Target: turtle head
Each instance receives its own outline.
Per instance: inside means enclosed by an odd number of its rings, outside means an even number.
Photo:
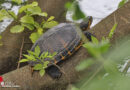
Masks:
[[[80,24],[80,28],[83,30],[81,31],[85,31],[91,28],[90,27],[90,26],[93,20],[92,16],[90,16],[86,17]]]

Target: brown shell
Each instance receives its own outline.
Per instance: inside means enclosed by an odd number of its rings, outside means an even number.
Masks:
[[[57,55],[55,56],[55,60],[50,60],[54,63],[57,63],[62,60],[63,60],[69,56],[71,56],[71,54],[77,50],[78,50],[78,49],[81,45],[81,35],[80,37],[79,32],[81,32],[80,28],[74,24],[70,23],[62,23],[50,29],[41,36],[32,47],[31,50],[33,51],[36,46],[38,45],[40,47],[41,53],[46,52],[51,52],[49,53],[57,52]],[[28,63],[32,66],[33,66],[38,62],[32,62],[32,61]]]

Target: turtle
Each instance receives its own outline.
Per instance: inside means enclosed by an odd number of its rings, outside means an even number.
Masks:
[[[31,51],[35,51],[34,50],[37,45],[39,46],[41,51],[40,53],[42,54],[43,52],[47,52],[51,53],[56,52],[58,53],[54,56],[54,60],[51,60],[49,61],[55,64],[57,64],[62,61],[63,61],[74,54],[82,45],[83,44],[82,37],[82,36],[77,32],[82,31],[85,36],[86,36],[89,41],[91,41],[91,35],[92,35],[91,33],[87,31],[89,29],[93,19],[92,16],[88,16],[88,17],[84,19],[81,23],[77,24],[78,23],[70,23],[72,22],[66,23],[61,23],[56,26],[55,26],[44,33],[34,44],[31,49]],[[62,73],[60,69],[59,71],[59,68],[52,64],[49,64],[47,68],[47,72],[51,77],[55,79],[56,78],[57,78],[61,77]],[[29,60],[29,65],[32,67],[38,62],[30,61]]]

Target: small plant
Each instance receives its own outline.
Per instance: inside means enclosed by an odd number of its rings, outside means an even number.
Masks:
[[[18,14],[24,13],[26,15],[22,16],[19,20],[18,17],[14,12],[10,10],[2,9],[0,11],[0,21],[4,20],[5,19],[11,18],[12,19],[18,23],[18,25],[12,26],[10,30],[12,34],[13,33],[20,33],[24,31],[25,29],[26,28],[30,30],[30,31],[34,31],[35,29],[35,32],[31,33],[30,37],[29,38],[31,39],[32,43],[36,43],[35,42],[45,31],[45,29],[47,29],[51,28],[59,23],[55,21],[54,20],[55,16],[50,16],[48,19],[48,14],[46,12],[42,12],[41,8],[39,7],[37,2],[31,2],[33,3],[22,6],[21,7],[19,10]],[[31,61],[38,62],[38,64],[37,64],[32,68],[35,70],[40,70],[40,75],[43,76],[45,72],[45,69],[50,62],[49,61],[45,61],[45,58],[49,58],[53,60],[53,57],[57,54],[55,53],[51,54],[47,52],[43,52],[41,55],[40,50],[40,49],[37,45],[35,49],[34,51],[35,52],[33,52],[29,50],[28,51],[27,50],[28,54],[29,55],[23,54],[24,58],[25,56],[26,58],[19,61],[20,63],[25,62]],[[42,19],[42,23],[39,23],[34,20],[34,16],[36,16],[45,17]],[[17,4],[21,5],[22,1],[23,0],[12,0],[12,2]],[[2,45],[1,42],[0,45]],[[46,19],[47,17],[47,21]],[[1,36],[0,38],[1,40]]]
[[[28,54],[23,54],[24,58],[25,56],[26,58],[19,61],[20,63],[32,61],[39,63],[34,65],[36,66],[33,67],[34,70],[39,70],[41,76],[43,76],[45,72],[45,70],[50,62],[51,61],[45,61],[46,58],[49,58],[50,60],[54,60],[54,55],[55,57],[56,53],[51,54],[47,52],[43,52],[42,55],[39,47],[40,46],[36,46],[34,52],[29,50],[28,51],[29,54],[27,55]]]
[[[37,2],[31,2],[33,3],[22,6],[19,10],[19,13],[17,14],[25,13],[25,15],[18,20],[18,16],[16,15],[15,14],[13,11],[4,9],[0,10],[0,21],[7,18],[11,18],[18,23],[19,23],[19,24],[12,27],[10,31],[12,32],[10,33],[19,33],[24,31],[25,29],[26,28],[27,28],[32,31],[36,30],[35,32],[31,33],[30,37],[29,37],[34,44],[35,42],[43,33],[44,31],[45,33],[45,29],[51,28],[59,23],[55,21],[54,20],[55,17],[53,16],[48,17],[50,18],[46,17],[49,15],[45,12],[42,12],[41,8],[39,7]],[[43,23],[39,23],[34,20],[34,16],[37,16],[35,15],[43,17],[48,18],[47,20],[43,19],[42,22]],[[18,0],[14,0],[12,1],[17,1],[17,3],[18,3],[22,2]]]

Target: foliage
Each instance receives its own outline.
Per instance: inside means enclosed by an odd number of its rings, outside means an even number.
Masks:
[[[24,57],[27,57],[19,61],[20,63],[32,61],[38,64],[34,64],[36,65],[32,68],[35,70],[39,70],[41,72],[39,72],[41,76],[43,76],[45,72],[45,70],[50,62],[50,61],[45,60],[47,57],[49,60],[53,60],[53,57],[57,54],[55,53],[51,54],[47,52],[43,52],[42,55],[39,47],[40,46],[36,46],[34,52],[29,50],[28,51],[29,54],[27,55],[28,54],[23,54]]]
[[[0,12],[0,21],[5,20],[3,19],[14,18],[15,17],[16,18],[12,12],[10,11],[8,12],[7,10],[3,9],[1,9]]]
[[[12,0],[12,2],[18,4],[19,6],[22,2],[22,0]]]
[[[48,14],[46,12],[42,12],[41,8],[39,7],[37,2],[31,2],[33,3],[22,6],[19,10],[19,14],[24,13],[26,14],[18,20],[17,14],[16,16],[15,13],[9,10],[4,9],[0,10],[0,21],[5,19],[7,18],[11,18],[15,20],[17,22],[21,24],[13,26],[12,25],[11,31],[10,29],[11,33],[19,33],[24,31],[25,29],[26,28],[27,28],[32,31],[33,29],[33,31],[36,30],[36,32],[31,33],[30,38],[33,43],[35,43],[36,40],[42,35],[45,30],[45,29],[52,28],[52,27],[57,25],[59,23],[55,21],[54,20],[55,17],[53,16],[51,16],[46,20],[43,19],[41,24],[35,21],[34,18],[35,15],[47,18]],[[20,4],[21,2],[21,0],[13,0],[13,2]]]
[[[71,2],[67,2],[65,5],[66,8],[73,13],[72,18],[74,20],[78,20],[86,17],[84,13],[81,11],[78,1],[75,1]]]
[[[116,22],[110,31],[109,35],[108,36],[109,39],[111,39],[113,35],[115,30],[116,30],[117,24]]]
[[[19,20],[18,17],[13,11],[5,9],[1,9],[0,12],[0,21],[4,20],[5,19],[11,18],[12,19],[18,23],[18,25],[12,26],[10,30],[11,33],[20,33],[24,31],[25,29],[26,28],[32,31],[33,31],[35,32],[31,33],[30,37],[29,37],[34,44],[36,40],[42,35],[46,28],[47,29],[51,28],[58,24],[58,22],[53,20],[56,17],[52,16],[48,17],[48,14],[46,12],[42,12],[41,8],[39,7],[37,2],[33,2],[30,4],[24,5],[19,9],[19,13],[18,14],[24,13],[26,15],[22,16]],[[49,61],[45,61],[46,58],[54,59],[52,58],[57,54],[55,53],[51,54],[47,52],[43,52],[41,55],[40,48],[37,46],[34,51],[35,52],[31,51],[28,51],[29,55],[23,54],[23,55],[25,58],[21,60],[20,59],[20,63],[31,61],[34,61],[38,63],[34,66],[34,70],[38,70],[40,71],[40,75],[43,76],[45,72],[45,69],[50,62]],[[42,23],[39,23],[35,21],[34,16],[37,16],[44,17],[42,21]],[[13,3],[20,5],[22,2],[22,0],[12,0]],[[1,36],[0,38],[1,40]],[[46,19],[47,18],[49,19]]]
[[[17,26],[12,27],[10,31],[13,33],[18,33],[23,31],[24,29],[24,27],[20,25],[15,25]]]
[[[122,7],[128,0],[124,0],[120,1],[120,2],[118,6],[118,8]]]
[[[73,85],[71,90],[130,90],[130,87],[128,83],[130,82],[130,80],[129,76],[124,75],[124,73],[119,71],[118,65],[122,63],[122,60],[124,60],[124,58],[128,57],[130,52],[130,46],[129,48],[130,43],[129,39],[130,39],[128,36],[126,39],[120,40],[120,42],[117,42],[115,46],[115,47],[110,48],[110,40],[112,37],[115,30],[117,26],[117,24],[116,22],[110,31],[110,32],[107,38],[105,38],[103,37],[101,41],[99,41],[94,37],[92,37],[92,42],[89,42],[83,45],[87,50],[88,53],[91,54],[92,57],[87,59],[87,60],[82,61],[76,68],[76,70],[80,71],[88,69],[91,66],[95,64],[100,63],[100,65],[94,73],[90,74],[90,76],[89,78],[85,78],[85,76],[79,83],[74,86]]]

